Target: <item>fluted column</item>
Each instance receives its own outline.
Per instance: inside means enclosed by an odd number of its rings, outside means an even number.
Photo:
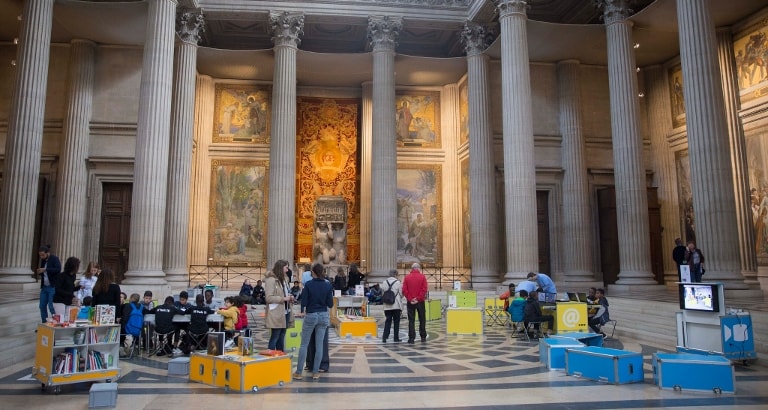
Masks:
[[[562,185],[563,199],[563,238],[564,282],[579,282],[594,281],[594,276],[591,267],[593,241],[592,234],[591,212],[589,205],[589,188],[583,131],[580,92],[580,62],[573,60],[568,60],[557,63],[558,77],[559,124],[562,137],[562,160],[564,172]]]
[[[736,211],[737,227],[741,272],[747,284],[758,286],[755,235],[751,209],[745,138],[739,114],[740,108],[740,101],[737,70],[734,56],[733,37],[730,28],[717,29],[717,39],[718,59],[721,72],[720,80],[723,88],[725,112],[729,138],[730,154],[733,173],[733,185]]]
[[[598,4],[603,7],[607,36],[607,51],[610,94],[616,204],[620,268],[618,285],[649,285],[656,284],[651,269],[649,234],[649,222],[642,139],[639,132],[639,110],[637,76],[632,37],[632,22],[626,20],[630,13],[628,6],[629,0],[599,0]]]
[[[275,59],[274,67],[271,124],[272,133],[270,143],[269,200],[267,254],[267,266],[271,268],[277,260],[284,259],[292,262],[294,255],[295,232],[296,156],[296,56],[300,38],[303,33],[304,14],[282,12],[269,14],[273,38]]]
[[[144,47],[142,72],[139,94],[141,103],[139,108],[132,198],[129,265],[124,284],[133,285],[166,285],[165,275],[162,269],[164,245],[165,217],[167,201],[168,171],[174,44],[174,23],[177,2],[173,0],[156,0],[149,2],[146,41]]]
[[[371,239],[371,214],[372,208],[371,195],[372,189],[371,184],[372,172],[371,174],[372,148],[372,122],[373,112],[372,89],[373,85],[371,81],[367,81],[362,84],[361,128],[360,157],[360,218],[361,270],[368,271],[370,266],[370,256],[372,252]]]
[[[395,78],[394,63],[396,38],[402,26],[402,19],[386,17],[368,17],[368,36],[372,44],[373,64],[373,80],[372,93],[373,101],[371,177],[371,249],[369,277],[368,281],[373,283],[383,280],[396,263],[396,220],[397,215],[396,202],[397,156],[395,132]]]
[[[468,87],[469,169],[470,222],[471,228],[470,234],[472,261],[471,271],[473,286],[481,288],[497,284],[499,272],[498,261],[498,220],[495,187],[495,177],[493,147],[493,139],[488,78],[488,56],[483,54],[492,39],[492,33],[484,26],[467,21],[462,34],[462,39],[467,54],[468,72]]]
[[[85,40],[73,40],[70,48],[68,81],[67,104],[63,125],[63,143],[60,156],[60,170],[58,177],[55,216],[55,241],[58,253],[63,257],[72,256],[82,257],[84,250],[83,245],[86,222],[87,197],[86,193],[88,173],[87,166],[89,139],[89,128],[92,111],[95,46],[93,42]],[[83,263],[82,270],[86,267]]]
[[[189,263],[193,265],[200,265],[207,264],[208,223],[211,169],[210,157],[208,152],[213,130],[215,86],[213,80],[210,76],[198,75],[196,79],[195,94],[194,123],[194,138],[192,144],[192,159],[193,167],[191,181],[189,239]]]
[[[714,25],[706,2],[678,1],[677,7],[681,57],[690,161],[691,184],[696,215],[697,245],[706,256],[706,281],[723,282],[726,288],[731,290],[748,288],[741,274],[739,240],[733,184],[733,175],[730,148],[718,59]]]
[[[679,280],[676,263],[671,259],[671,252],[675,245],[674,240],[683,236],[680,230],[680,218],[674,155],[667,138],[672,129],[671,104],[669,92],[668,78],[664,66],[656,65],[644,68],[646,96],[650,142],[650,161],[654,176],[653,184],[657,189],[657,193],[660,206],[662,231],[662,242],[665,285],[676,288]]]
[[[538,256],[536,192],[533,128],[532,123],[530,75],[527,41],[527,0],[494,0],[498,9],[501,32],[501,57],[503,118],[504,192],[506,247],[507,264],[505,278],[505,282],[521,280],[530,271],[538,271]]]
[[[175,53],[170,146],[168,181],[168,205],[166,211],[165,248],[163,268],[168,282],[175,287],[186,287],[189,278],[187,262],[189,233],[191,160],[194,125],[194,113],[197,46],[204,27],[204,19],[200,10],[182,10],[177,15],[176,30],[180,40],[177,44]]]
[[[0,284],[20,284],[33,282],[30,275],[38,244],[33,244],[37,198],[37,190],[40,166],[51,37],[51,26],[54,0],[40,0],[24,2],[13,95],[9,115],[8,133],[6,138],[2,195],[0,199]],[[57,244],[52,244],[54,253],[58,253]]]

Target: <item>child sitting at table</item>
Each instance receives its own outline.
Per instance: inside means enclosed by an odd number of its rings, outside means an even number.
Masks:
[[[235,331],[235,325],[238,321],[239,311],[233,296],[227,296],[224,300],[225,307],[220,309],[217,311],[224,319],[223,325],[227,341],[224,347],[230,347],[234,343],[232,339]]]
[[[187,311],[190,315],[190,323],[187,331],[184,335],[184,339],[180,348],[184,354],[188,355],[192,350],[205,349],[205,338],[202,336],[208,333],[209,329],[207,321],[207,316],[215,312],[204,305],[204,295],[198,294],[195,301],[197,305]]]
[[[177,314],[185,314],[174,306],[174,300],[173,296],[167,296],[164,304],[156,307],[146,313],[155,314],[155,330],[159,335],[159,340],[161,344],[163,342],[163,338],[167,336],[169,340],[165,343],[164,343],[162,348],[157,354],[158,356],[169,355],[173,354],[173,346],[175,345],[174,336],[176,331],[176,327],[173,322],[173,316]]]

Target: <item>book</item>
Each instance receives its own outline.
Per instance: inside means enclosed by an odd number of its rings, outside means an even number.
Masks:
[[[115,307],[111,305],[97,305],[95,308],[96,313],[95,314],[96,318],[95,319],[98,324],[103,325],[108,325],[115,324],[115,320],[116,312]]]
[[[207,345],[207,354],[217,356],[222,355],[223,351],[225,339],[225,332],[211,332],[208,334]]]
[[[253,338],[242,336],[238,338],[238,344],[241,356],[249,356],[253,355]]]

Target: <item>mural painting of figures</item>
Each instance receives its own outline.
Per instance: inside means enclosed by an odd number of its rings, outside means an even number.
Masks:
[[[755,247],[759,266],[768,266],[768,156],[765,151],[768,147],[768,129],[763,128],[757,132],[746,136],[746,146],[750,192],[750,204],[752,212],[752,219],[755,235]]]
[[[676,164],[678,184],[678,191],[680,207],[682,226],[684,234],[683,236],[685,241],[695,241],[695,218],[690,175],[690,158],[687,151],[678,151],[676,154]]]
[[[397,262],[406,264],[415,262],[424,263],[441,263],[441,246],[442,216],[440,200],[441,196],[441,173],[440,166],[400,165],[397,171]]]
[[[440,92],[426,92],[418,94],[397,94],[396,99],[396,113],[395,117],[397,142],[399,146],[416,147],[432,147],[439,148],[441,144],[440,137]]]
[[[734,35],[734,56],[736,67],[736,72],[742,103],[768,95],[768,20],[762,19],[747,27],[739,33]]]
[[[266,210],[267,175],[268,169],[266,161],[229,161],[213,160],[212,164],[211,177],[211,195],[209,225],[208,256],[216,263],[241,262],[257,263],[263,260],[265,246]]]
[[[223,84],[218,84],[216,88],[215,103],[215,117],[213,142],[267,142],[269,137],[269,123],[271,90],[265,87],[246,86]]]

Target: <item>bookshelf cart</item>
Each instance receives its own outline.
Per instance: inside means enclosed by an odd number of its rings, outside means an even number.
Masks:
[[[37,341],[33,375],[41,382],[43,391],[50,386],[57,395],[60,391],[60,385],[103,380],[109,382],[120,376],[119,359],[120,325],[99,325],[60,327],[55,327],[48,324],[39,324],[37,331]]]
[[[363,296],[342,296],[340,297],[334,297],[334,305],[331,311],[330,316],[331,325],[336,327],[337,333],[340,337],[355,336],[366,336],[377,337],[377,323],[375,319],[367,316],[367,299]]]

